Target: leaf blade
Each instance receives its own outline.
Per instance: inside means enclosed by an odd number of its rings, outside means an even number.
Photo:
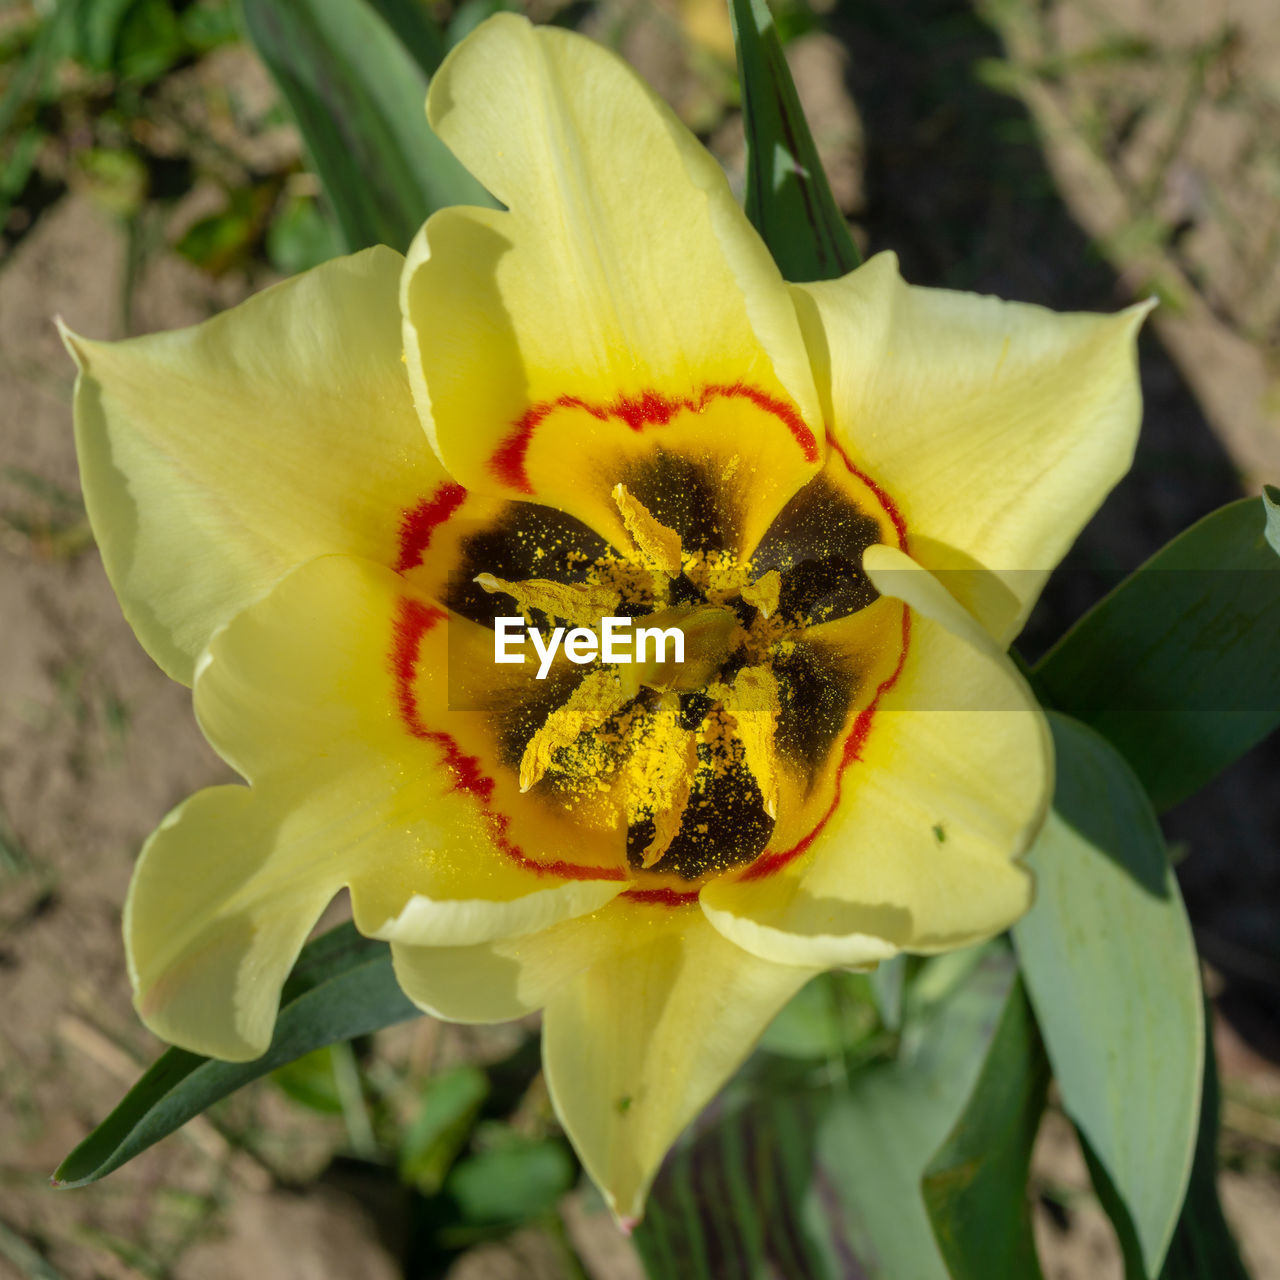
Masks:
[[[1101,733],[1123,754],[1161,812],[1195,792],[1280,724],[1280,603],[1280,537],[1276,501],[1267,495],[1261,507],[1256,498],[1242,499],[1214,512],[1175,538],[1080,620],[1035,666],[1036,684],[1056,707]]]
[[[1161,1280],[1250,1280],[1223,1211],[1218,1191],[1218,1143],[1220,1100],[1217,1066],[1211,1036],[1206,1036],[1203,1087],[1194,1161],[1188,1191],[1161,1275]]]
[[[364,0],[296,0],[284,6],[271,0],[240,0],[243,28],[279,87],[300,128],[310,161],[321,182],[350,252],[382,242],[403,252],[429,213],[450,204],[493,205],[493,201],[430,129],[424,113],[428,76],[383,17]],[[418,55],[430,62],[434,52],[423,46]],[[394,15],[400,6],[385,5],[387,13]]]
[[[926,1169],[922,1189],[934,1234],[953,1280],[985,1280],[994,1275],[1024,1280],[1042,1280],[1026,1191],[1034,1143],[1043,1111],[1049,1080],[1048,1064],[1023,987],[1019,982],[1010,992],[978,1080],[962,1114]]]
[[[68,1155],[53,1175],[54,1185],[67,1190],[96,1182],[243,1085],[318,1048],[369,1033],[420,1014],[396,984],[387,944],[363,938],[348,923],[307,944],[285,988],[271,1046],[262,1057],[247,1063],[224,1063],[174,1048],[168,1050],[147,1070],[112,1113]]]
[[[746,214],[765,242],[787,281],[803,282],[840,277],[859,266],[860,256],[832,193],[802,109],[766,0],[730,0],[730,13],[737,53],[747,145]]]
[[[1153,812],[1137,777],[1116,750],[1096,732],[1058,713],[1050,713],[1057,761],[1055,808],[1027,860],[1037,875],[1037,901],[1012,931],[1024,979],[1067,1112],[1084,1135],[1131,1214],[1149,1274],[1156,1274],[1170,1242],[1186,1190],[1196,1138],[1204,1042],[1198,961],[1188,921]]]

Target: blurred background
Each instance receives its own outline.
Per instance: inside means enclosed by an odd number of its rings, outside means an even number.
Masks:
[[[97,1186],[54,1194],[48,1174],[160,1050],[130,1009],[118,918],[134,853],[163,813],[193,790],[228,777],[193,725],[186,691],[166,681],[133,640],[103,575],[79,497],[70,424],[72,369],[51,325],[55,314],[89,336],[116,337],[196,322],[342,249],[290,116],[227,0],[0,0],[0,1278],[451,1277],[639,1278],[640,1267],[561,1141],[537,1072],[536,1024],[471,1029],[421,1020],[301,1062],[234,1097]],[[1114,310],[1152,292],[1162,299],[1141,343],[1146,419],[1137,464],[1073,550],[1020,644],[1034,658],[1110,584],[1202,514],[1280,475],[1280,30],[1274,0],[786,0],[774,12],[830,182],[864,252],[896,249],[908,280],[1074,309]],[[1224,1103],[1220,1153],[1224,1204],[1256,1280],[1280,1275],[1280,746],[1270,741],[1165,821],[1213,995]],[[740,190],[745,157],[731,36],[722,0],[597,0],[527,5],[532,18],[574,26],[624,53],[715,152]],[[1064,1118],[1051,1106],[1037,1147],[1032,1188],[1037,1236],[1049,1280],[1119,1280],[1121,1261]],[[511,0],[422,1],[448,45]],[[776,1052],[805,1027],[794,1019],[769,1041]],[[863,993],[850,986],[846,1014],[856,1022]]]

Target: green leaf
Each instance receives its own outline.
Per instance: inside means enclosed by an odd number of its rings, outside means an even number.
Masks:
[[[383,242],[403,252],[424,220],[438,208],[457,203],[492,205],[493,201],[430,129],[425,117],[426,73],[382,17],[364,0],[241,0],[247,33],[279,86],[299,125],[312,165],[322,183],[349,251]]]
[[[339,231],[313,198],[301,196],[289,199],[274,217],[265,237],[267,255],[273,267],[287,276],[309,269],[343,252]]]
[[[145,163],[134,153],[122,149],[88,148],[76,154],[75,165],[84,190],[101,208],[117,217],[126,220],[136,215],[147,198],[149,180]]]
[[[1222,1210],[1217,1187],[1218,1172],[1219,1088],[1212,1038],[1206,1035],[1202,1099],[1194,1160],[1188,1192],[1161,1275],[1161,1280],[1250,1280]]]
[[[520,11],[519,0],[462,0],[450,17],[445,34],[446,43],[451,48],[462,40],[484,21],[495,14],[501,12]]]
[[[869,976],[870,991],[882,1024],[890,1031],[895,1031],[900,1027],[902,1018],[904,993],[908,962],[906,955],[898,955],[886,961],[881,962]]]
[[[329,1046],[324,1046],[280,1067],[271,1073],[271,1081],[296,1104],[322,1114],[341,1115],[342,1103],[335,1077],[333,1061]]]
[[[66,6],[75,10],[76,46],[79,57],[93,70],[104,72],[111,69],[121,26],[129,10],[134,7],[136,0],[89,0],[89,2]]]
[[[926,1005],[927,1016],[905,1023],[899,1059],[856,1076],[846,1097],[837,1102],[818,1136],[817,1158],[827,1170],[839,1210],[829,1212],[833,1240],[841,1220],[857,1255],[875,1262],[871,1274],[884,1280],[948,1280],[948,1268],[934,1235],[923,1187],[924,1177],[960,1118],[975,1087],[1008,1001],[1022,998],[1008,951],[998,944],[980,952],[981,960],[964,971],[953,966],[958,953],[929,962],[920,973],[927,984],[932,967],[944,966],[961,980],[940,1001]]]
[[[4,88],[0,93],[0,138],[8,138],[15,123],[31,106],[33,100],[55,95],[57,89],[54,72],[59,60],[75,42],[75,24],[79,21],[81,5],[74,0],[64,0],[36,27],[34,37],[20,57],[6,59],[9,64]]]
[[[751,1074],[742,1075],[666,1161],[634,1237],[649,1275],[659,1280],[705,1277],[717,1280],[762,1280],[780,1275],[826,1280],[862,1275],[871,1280],[948,1280],[948,1270],[933,1235],[921,1183],[934,1158],[955,1129],[1011,1000],[1023,1001],[1009,950],[995,943],[965,970],[952,966],[945,983],[937,983],[938,999],[907,1007],[899,1059],[856,1070],[845,1087],[832,1088],[829,1074],[807,1091],[789,1093],[752,1086]]]
[[[855,268],[861,261],[845,220],[834,199],[806,121],[766,0],[729,0],[736,45],[747,146],[746,211],[787,280],[801,282],[840,277]]]
[[[1042,1275],[1035,1248],[1027,1189],[1032,1150],[1042,1115],[1049,1077],[1048,1065],[1027,1000],[1020,985],[1011,991],[978,1081],[957,1124],[930,1163],[923,1182],[923,1194],[937,1242],[948,1265],[951,1280],[987,1280],[995,1276],[1018,1280],[1038,1280]]]
[[[485,1072],[474,1066],[462,1065],[433,1078],[428,1083],[421,1108],[402,1137],[399,1166],[401,1179],[429,1195],[437,1191],[469,1135],[475,1120],[490,1091],[489,1079]]]
[[[1153,810],[1136,776],[1116,750],[1094,731],[1060,714],[1050,713],[1058,768],[1054,809],[1027,859],[1038,879],[1035,907],[1012,928],[1023,974],[1065,1108],[1086,1139],[1132,1217],[1148,1274],[1157,1274],[1177,1221],[1190,1173],[1198,1117],[1204,1042],[1198,963],[1190,928]]]
[[[1224,1216],[1217,1190],[1219,1106],[1218,1081],[1211,1036],[1206,1036],[1204,1071],[1199,1125],[1190,1183],[1170,1248],[1160,1272],[1160,1280],[1250,1280]],[[1115,1225],[1123,1257],[1126,1280],[1146,1280],[1138,1237],[1125,1205],[1083,1136],[1082,1146],[1102,1204]],[[1211,1009],[1205,1008],[1206,1024],[1211,1018]]]
[[[322,1046],[363,1035],[419,1015],[395,982],[387,944],[362,938],[349,923],[306,945],[285,988],[271,1046],[261,1058],[245,1063],[226,1063],[177,1049],[167,1050],[139,1080],[110,1115],[74,1149],[54,1174],[54,1184],[63,1187],[78,1187],[97,1181],[240,1087]]]
[[[832,972],[814,977],[776,1016],[760,1040],[760,1047],[770,1053],[789,1059],[807,1059],[830,1062],[843,1058],[874,1030],[876,1018],[866,978],[859,974]]]
[[[1263,500],[1266,517],[1265,537],[1268,544],[1276,554],[1280,556],[1280,488],[1266,484],[1263,489]]]
[[[239,187],[231,192],[225,209],[195,222],[176,243],[175,250],[195,265],[215,276],[221,274],[244,259],[257,240],[272,198],[269,187]]]
[[[7,154],[0,161],[0,226],[6,225],[13,202],[20,197],[36,166],[36,161],[47,136],[42,130],[32,125],[23,129],[12,139]]]
[[[576,1164],[561,1142],[518,1139],[498,1149],[484,1152],[460,1161],[454,1166],[445,1183],[444,1191],[452,1200],[466,1223],[472,1225],[513,1225],[542,1218],[554,1212],[559,1198],[573,1187],[576,1171]]]
[[[158,78],[181,58],[186,50],[185,42],[178,19],[167,0],[137,0],[126,12],[117,34],[114,52],[115,69],[122,78],[142,83],[148,83]]]
[[[229,0],[209,0],[209,3],[196,3],[182,10],[179,17],[183,38],[195,54],[204,54],[238,39],[239,34]]]
[[[1036,686],[1056,707],[1099,731],[1125,756],[1160,811],[1193,794],[1280,724],[1280,532],[1279,493],[1264,499],[1246,498],[1214,512],[1173,540],[1094,608],[1054,646],[1035,668]]]
[[[427,0],[368,0],[426,76],[432,76],[445,56],[446,46],[441,31],[429,14]]]

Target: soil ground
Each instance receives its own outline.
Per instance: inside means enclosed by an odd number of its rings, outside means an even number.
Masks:
[[[119,935],[119,911],[136,848],[165,812],[193,790],[227,777],[194,726],[186,693],[155,670],[123,622],[83,519],[70,430],[71,369],[49,317],[98,337],[192,324],[268,281],[261,264],[210,276],[167,249],[208,199],[200,190],[178,202],[140,273],[121,222],[87,191],[72,188],[38,211],[0,267],[0,1198],[0,1277],[164,1277],[198,1280],[244,1275],[303,1280],[395,1276],[386,1230],[354,1185],[325,1169],[346,1140],[341,1124],[292,1107],[272,1088],[255,1088],[87,1191],[52,1194],[47,1175],[159,1048],[131,1011]],[[1154,287],[1167,299],[1142,343],[1146,427],[1137,465],[1078,544],[1026,637],[1029,651],[1046,644],[1111,581],[1197,517],[1280,471],[1280,97],[1280,27],[1268,2],[987,0],[980,10],[948,0],[840,4],[790,52],[839,197],[868,249],[896,248],[908,279],[1074,308],[1114,309]],[[1222,1187],[1256,1280],[1280,1280],[1280,807],[1275,786],[1280,747],[1268,743],[1167,823],[1184,859],[1179,872],[1222,1013],[1216,1030],[1225,1091]],[[1116,1249],[1061,1116],[1049,1116],[1036,1158],[1037,1228],[1049,1280],[1120,1277]],[[624,45],[697,124],[714,124],[690,46],[672,11],[614,3],[602,15],[628,24]],[[467,1254],[451,1274],[471,1280],[568,1275],[550,1239],[530,1232]],[[565,1204],[566,1226],[593,1276],[627,1280],[640,1275],[627,1243],[579,1196]],[[423,1023],[379,1036],[374,1056],[421,1067],[427,1035],[433,1061],[488,1055],[501,1048],[476,1033]],[[245,51],[232,49],[198,75],[271,95]],[[713,138],[733,173],[742,136],[730,116]],[[264,126],[244,143],[278,150],[298,147],[288,130]],[[279,1174],[286,1167],[310,1182],[296,1191]]]

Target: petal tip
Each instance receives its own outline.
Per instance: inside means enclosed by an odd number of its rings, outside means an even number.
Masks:
[[[455,104],[453,92],[453,73],[457,70],[455,65],[468,57],[483,56],[485,45],[499,39],[505,31],[522,27],[532,34],[533,25],[525,15],[513,12],[499,11],[478,24],[474,30],[450,52],[431,79],[425,101],[425,109],[428,121],[433,129],[440,133],[440,126]]]
[[[53,322],[63,346],[74,361],[79,372],[83,372],[87,367],[87,355],[85,348],[87,341],[68,326],[60,314],[54,314]]]

